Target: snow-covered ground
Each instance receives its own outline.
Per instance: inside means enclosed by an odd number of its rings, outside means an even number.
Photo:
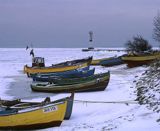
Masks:
[[[42,129],[45,131],[52,131],[56,130],[61,131],[61,130],[68,131],[79,131],[112,130],[117,130],[122,131],[126,130],[130,131],[134,130],[139,131],[151,131],[149,130],[160,131],[160,125],[156,122],[157,114],[147,109],[145,106],[137,104],[130,104],[128,105],[124,104],[90,103],[84,103],[74,102],[73,112],[70,120],[65,120],[60,127],[49,128],[47,129]],[[64,96],[68,96],[71,94],[58,94],[40,93],[32,92],[30,88],[31,79],[27,78],[25,74],[23,74],[23,68],[25,64],[31,65],[31,56],[29,56],[29,50],[21,49],[11,49],[1,48],[0,51],[0,97],[3,99],[11,99],[15,98],[32,99],[39,101],[43,99],[47,96],[51,96],[52,99],[56,99]],[[108,86],[105,91],[98,92],[82,93],[75,93],[75,100],[101,101],[127,101],[136,99],[135,86],[133,81],[137,78],[134,77],[139,75],[147,69],[144,67],[140,67],[129,69],[125,65],[121,65],[107,68],[98,66],[96,68],[96,73],[108,71],[108,69],[111,73],[111,78]],[[79,58],[83,58],[89,56],[93,56],[93,58],[101,58],[113,56],[117,55],[118,56],[124,54],[124,52],[94,51],[96,52],[82,52],[81,49],[64,49],[45,48],[41,49],[34,49],[36,56],[41,56],[45,58],[46,66],[51,64]]]

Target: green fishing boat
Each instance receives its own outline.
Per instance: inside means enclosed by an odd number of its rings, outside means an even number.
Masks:
[[[97,91],[101,91],[105,90],[109,82],[110,77],[110,73],[109,71],[105,73],[96,74],[90,77],[74,79],[62,80],[57,80],[57,84],[53,83],[35,83],[31,84],[31,88],[33,91],[42,92],[50,92],[54,93],[63,92],[82,92]]]

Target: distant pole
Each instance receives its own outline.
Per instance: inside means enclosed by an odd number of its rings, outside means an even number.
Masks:
[[[89,31],[89,42],[92,42],[93,40],[93,32],[91,31]]]
[[[93,44],[92,46],[93,38],[93,32],[91,31],[89,31],[89,39],[90,47],[87,48],[92,50],[93,48],[94,50]]]

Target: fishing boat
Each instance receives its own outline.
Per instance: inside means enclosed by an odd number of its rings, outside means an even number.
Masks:
[[[101,64],[103,66],[109,67],[112,66],[124,64],[123,59],[122,61],[121,56],[117,57],[116,55],[115,57],[111,57],[107,60],[102,61]]]
[[[4,114],[5,111],[5,113],[10,112],[14,113],[15,112],[16,114],[17,110],[13,109],[14,110],[9,110],[6,108],[14,107],[12,106],[17,107],[21,107],[25,108],[25,107],[27,108],[31,106],[38,106],[42,104],[42,102],[31,102],[21,101],[21,99],[18,99],[14,100],[0,100],[0,112],[3,113],[1,112],[2,110]],[[64,118],[65,120],[69,120],[71,116],[72,112],[74,97],[74,93],[72,93],[70,97],[67,97],[53,101],[52,103],[56,103],[66,101],[67,99],[67,106]],[[43,101],[47,101],[48,97],[47,98]]]
[[[94,59],[91,61],[91,65],[101,65],[101,62],[109,59],[110,58],[103,58],[99,59]]]
[[[54,93],[67,92],[82,92],[97,91],[101,91],[105,90],[105,89],[107,86],[109,82],[110,77],[110,73],[109,71],[105,73],[95,74],[93,79],[88,79],[88,81],[83,80],[78,82],[79,83],[75,83],[63,84],[65,83],[60,84],[56,84],[48,82],[46,83],[32,83],[31,86],[32,91],[43,92],[50,92]]]
[[[0,129],[17,130],[26,130],[30,129],[34,130],[35,129],[39,129],[57,126],[60,126],[64,118],[67,106],[67,100],[59,102],[56,103],[54,102],[44,102],[40,105],[30,106],[27,107],[24,103],[24,105],[22,104],[11,106],[8,108],[2,109],[0,112]]]
[[[157,59],[160,59],[160,52],[153,52],[155,53],[150,53],[138,54],[134,55],[136,54],[130,54],[126,56],[123,56],[122,59],[127,65],[129,68],[135,67],[148,64]]]
[[[75,60],[71,61],[63,62],[64,63],[55,64],[51,66],[48,67],[44,66],[45,67],[41,66],[36,66],[34,65],[39,65],[38,62],[39,62],[37,59],[36,63],[37,61],[37,64],[35,64],[35,60],[34,59],[34,64],[31,64],[35,66],[30,67],[26,65],[24,67],[24,73],[27,73],[28,76],[30,76],[30,74],[41,73],[57,72],[55,73],[60,72],[66,71],[73,70],[86,67],[89,66],[92,60],[92,57],[87,57],[89,58]]]
[[[37,74],[36,76],[32,77],[33,79],[33,81],[37,81],[46,82],[54,81],[54,79],[67,78],[71,78],[69,79],[73,78],[77,78],[88,77],[93,75],[95,71],[95,68],[93,68],[93,69],[81,71],[76,70],[72,71],[68,71],[60,73],[55,73],[41,74]]]
[[[117,56],[113,57],[98,59],[92,60],[91,65],[97,65],[108,66],[109,67],[110,66],[119,65],[124,63],[121,58],[122,57],[115,57]]]
[[[74,75],[78,75],[76,76],[83,74],[81,73],[89,71],[90,66],[87,66],[83,68],[79,68],[74,70],[65,71],[61,72],[55,72],[57,73],[53,72],[45,73],[39,73],[31,74],[29,75],[33,78],[39,76],[43,76],[47,77],[52,76],[58,76],[56,77],[60,76],[67,77]]]
[[[83,63],[88,62],[90,64],[92,60],[92,56],[89,57],[81,59],[79,59],[68,61],[56,64],[52,64],[53,68],[54,66],[56,67],[59,66],[57,67],[62,66],[74,65],[78,63]]]
[[[59,85],[67,85],[78,84],[82,83],[83,85],[83,83],[97,79],[100,77],[102,77],[102,74],[97,74],[93,75],[85,77],[71,78],[67,78],[57,77],[53,77],[47,78],[45,81],[45,77],[43,80],[43,82],[46,82],[53,83]],[[38,79],[36,82],[37,84],[39,81],[40,84],[40,81],[42,82],[42,80],[40,80],[43,78],[43,76],[38,82]]]

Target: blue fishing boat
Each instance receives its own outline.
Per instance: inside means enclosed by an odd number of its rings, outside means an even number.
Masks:
[[[54,72],[42,73],[30,74],[30,77],[34,78],[35,77],[38,75],[45,76],[64,76],[72,74],[70,75],[75,74],[77,74],[82,71],[88,71],[90,67],[91,66],[87,66],[85,67],[76,69],[67,71],[58,72]]]
[[[43,74],[39,74],[33,77],[33,81],[37,81],[48,82],[54,80],[52,79],[63,78],[75,78],[88,77],[93,75],[95,71],[95,68],[87,70],[74,70],[71,72],[72,71],[68,72],[54,73]]]
[[[110,67],[108,66],[113,66],[117,65],[124,64],[124,62],[121,58],[121,56],[117,57],[110,57],[109,59],[103,60],[100,62],[100,65]]]

